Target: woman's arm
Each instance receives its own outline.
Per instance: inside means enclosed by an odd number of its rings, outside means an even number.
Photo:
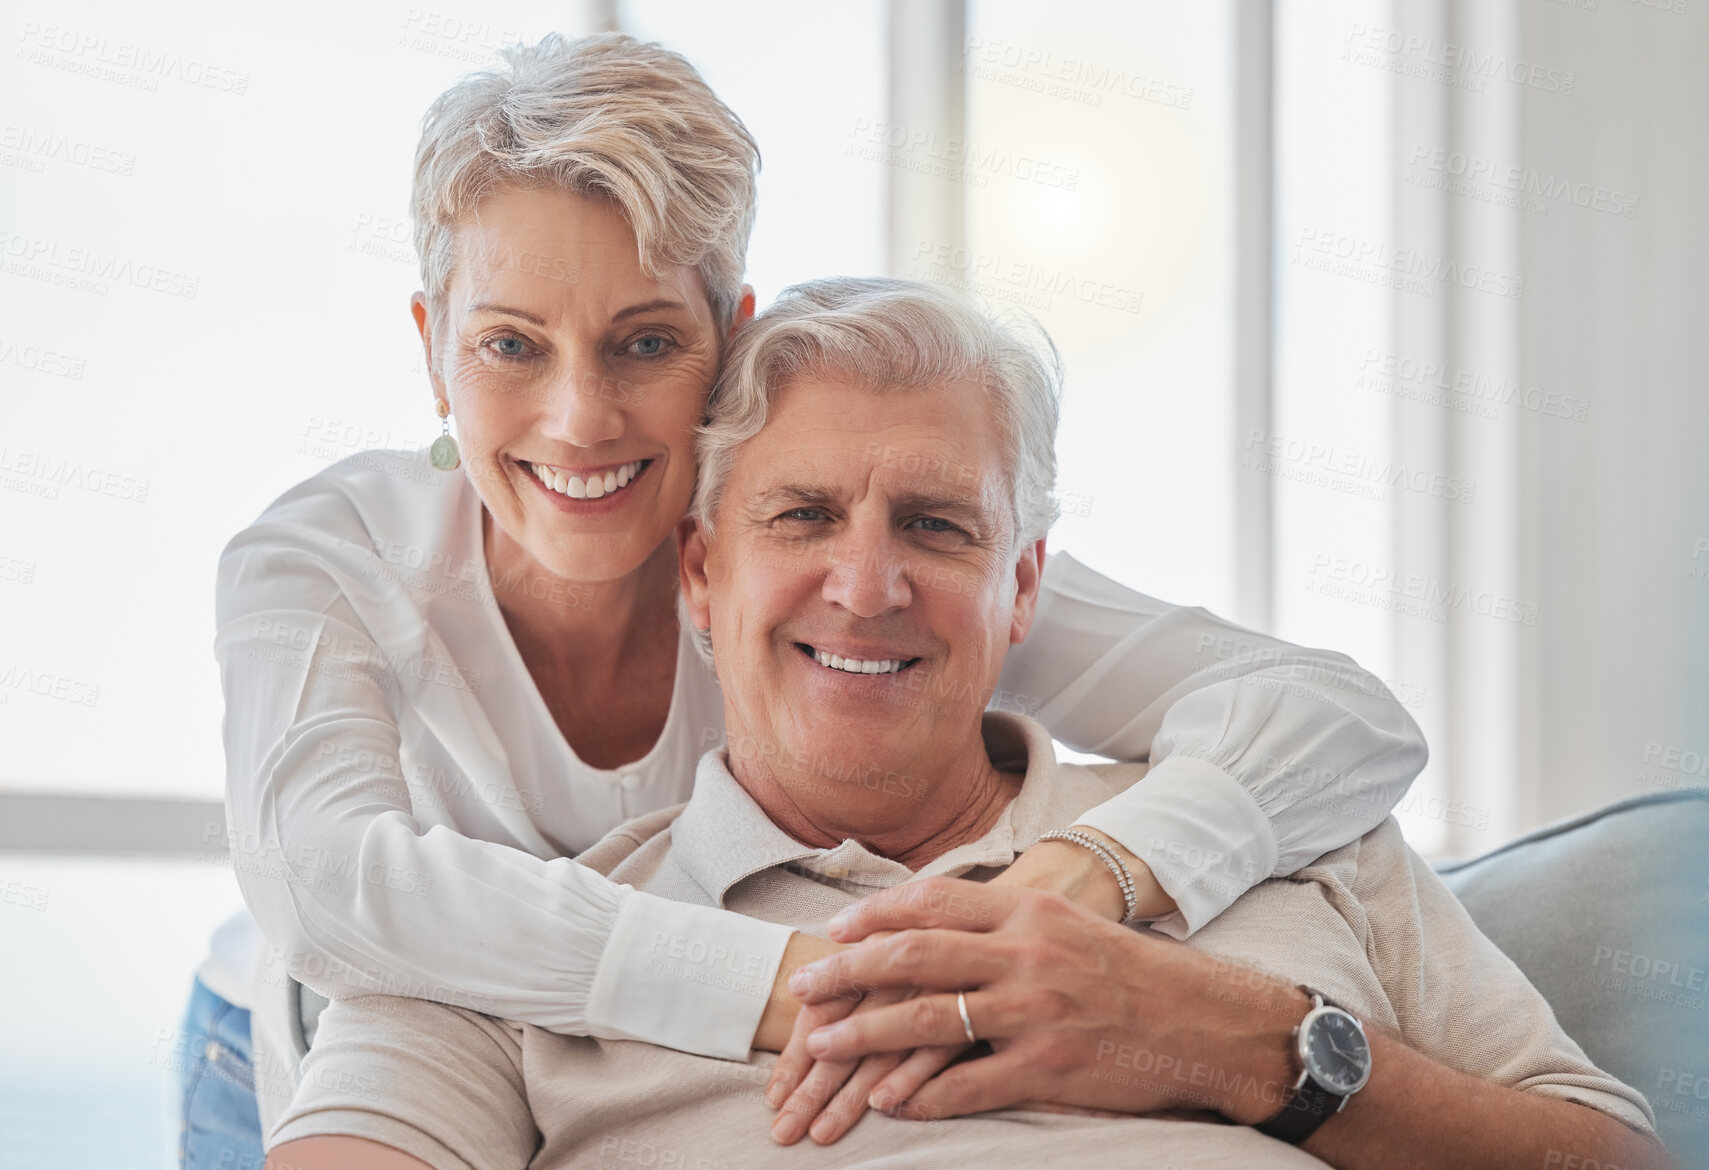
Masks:
[[[552,851],[520,811],[501,745],[490,744],[492,764],[470,787],[502,798],[458,813],[461,825],[504,834],[541,853],[418,822],[401,768],[396,703],[401,687],[441,687],[445,704],[468,696],[436,671],[394,669],[399,631],[370,629],[343,591],[364,587],[303,538],[259,525],[234,542],[221,563],[216,650],[224,689],[229,834],[238,884],[272,948],[264,978],[293,976],[327,994],[382,992],[460,1005],[564,1033],[640,1039],[706,1055],[745,1059],[791,931],[783,927],[632,891]],[[674,960],[689,954],[720,957],[719,977],[697,980],[695,966]],[[422,661],[449,661],[424,628],[418,632]]]
[[[1032,634],[1010,653],[992,706],[1033,716],[1070,748],[1150,765],[1142,780],[1081,818],[1144,864],[1180,912],[1155,924],[1176,938],[1190,935],[1260,880],[1292,873],[1323,853],[1346,844],[1382,822],[1424,765],[1427,749],[1416,723],[1382,683],[1343,654],[1303,648],[1230,624],[1201,609],[1177,607],[1143,596],[1058,553],[1048,560]],[[1087,862],[1058,846],[1054,851],[1084,867]]]

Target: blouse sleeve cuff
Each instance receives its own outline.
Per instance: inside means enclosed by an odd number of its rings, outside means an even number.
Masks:
[[[637,1040],[713,1058],[745,1061],[793,929],[717,909],[669,900],[638,891],[629,895],[619,912],[593,981],[589,1004],[590,1034],[600,1038]]]
[[[1152,930],[1183,940],[1213,919],[1253,886],[1271,876],[1279,855],[1270,822],[1250,793],[1222,769],[1202,759],[1175,755],[1158,762],[1139,782],[1078,818],[1078,822],[1109,836],[1148,865],[1162,888],[1176,901],[1178,912],[1151,923]]]

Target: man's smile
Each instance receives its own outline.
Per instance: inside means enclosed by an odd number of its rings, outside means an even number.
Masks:
[[[875,675],[898,674],[911,668],[921,661],[921,657],[859,657],[841,655],[797,641],[795,646],[806,656],[823,667],[848,674]]]

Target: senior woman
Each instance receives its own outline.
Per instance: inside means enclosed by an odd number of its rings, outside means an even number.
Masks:
[[[675,531],[695,487],[694,440],[726,342],[754,310],[742,265],[753,214],[757,152],[747,131],[679,55],[617,35],[567,41],[552,35],[448,90],[428,112],[417,154],[412,206],[425,290],[412,299],[438,415],[458,421],[431,456],[374,452],[339,463],[284,494],[228,546],[220,562],[217,605],[233,865],[254,920],[223,929],[192,999],[184,1158],[190,1166],[259,1155],[260,1125],[240,1089],[253,1082],[269,1117],[289,1095],[304,1042],[295,979],[326,995],[383,992],[460,1005],[564,1034],[647,1041],[687,1052],[740,1059],[753,1047],[783,1048],[794,1012],[789,973],[837,948],[772,924],[620,887],[571,860],[618,823],[687,798],[697,756],[724,735],[721,692],[676,619]],[[1298,648],[1131,592],[1058,554],[1045,569],[1034,633],[1006,664],[994,703],[1040,719],[1060,741],[1131,762],[1132,788],[1079,819],[1105,853],[1054,840],[1029,849],[1003,880],[1062,893],[1109,917],[1149,918],[1185,937],[1266,876],[1287,873],[1378,824],[1424,762],[1418,728],[1379,683],[1341,655]],[[780,1140],[794,1140],[850,1069],[810,1061],[801,1030],[780,1064]],[[659,954],[721,955],[717,977],[689,979]],[[870,589],[882,567],[850,565],[852,607],[883,603]],[[1327,817],[1310,800],[1332,784],[1356,792]],[[886,587],[941,588],[903,570]],[[838,669],[878,672],[896,664],[843,661]]]

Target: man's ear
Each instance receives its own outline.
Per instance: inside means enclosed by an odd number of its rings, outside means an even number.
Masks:
[[[433,349],[432,323],[424,292],[417,292],[412,295],[410,302],[411,312],[422,340],[425,364],[435,397],[448,400],[448,396],[434,358]]]
[[[1035,616],[1046,556],[1046,541],[1042,538],[1023,550],[1015,565],[1016,587],[1010,645],[1017,645],[1026,639]]]
[[[697,629],[706,630],[710,628],[710,604],[706,570],[707,542],[699,521],[691,517],[686,517],[678,523],[676,531],[680,588],[690,620]]]
[[[755,315],[756,305],[755,293],[751,285],[743,284],[741,292],[741,297],[732,321],[730,332],[732,338],[740,327],[751,321]]]

